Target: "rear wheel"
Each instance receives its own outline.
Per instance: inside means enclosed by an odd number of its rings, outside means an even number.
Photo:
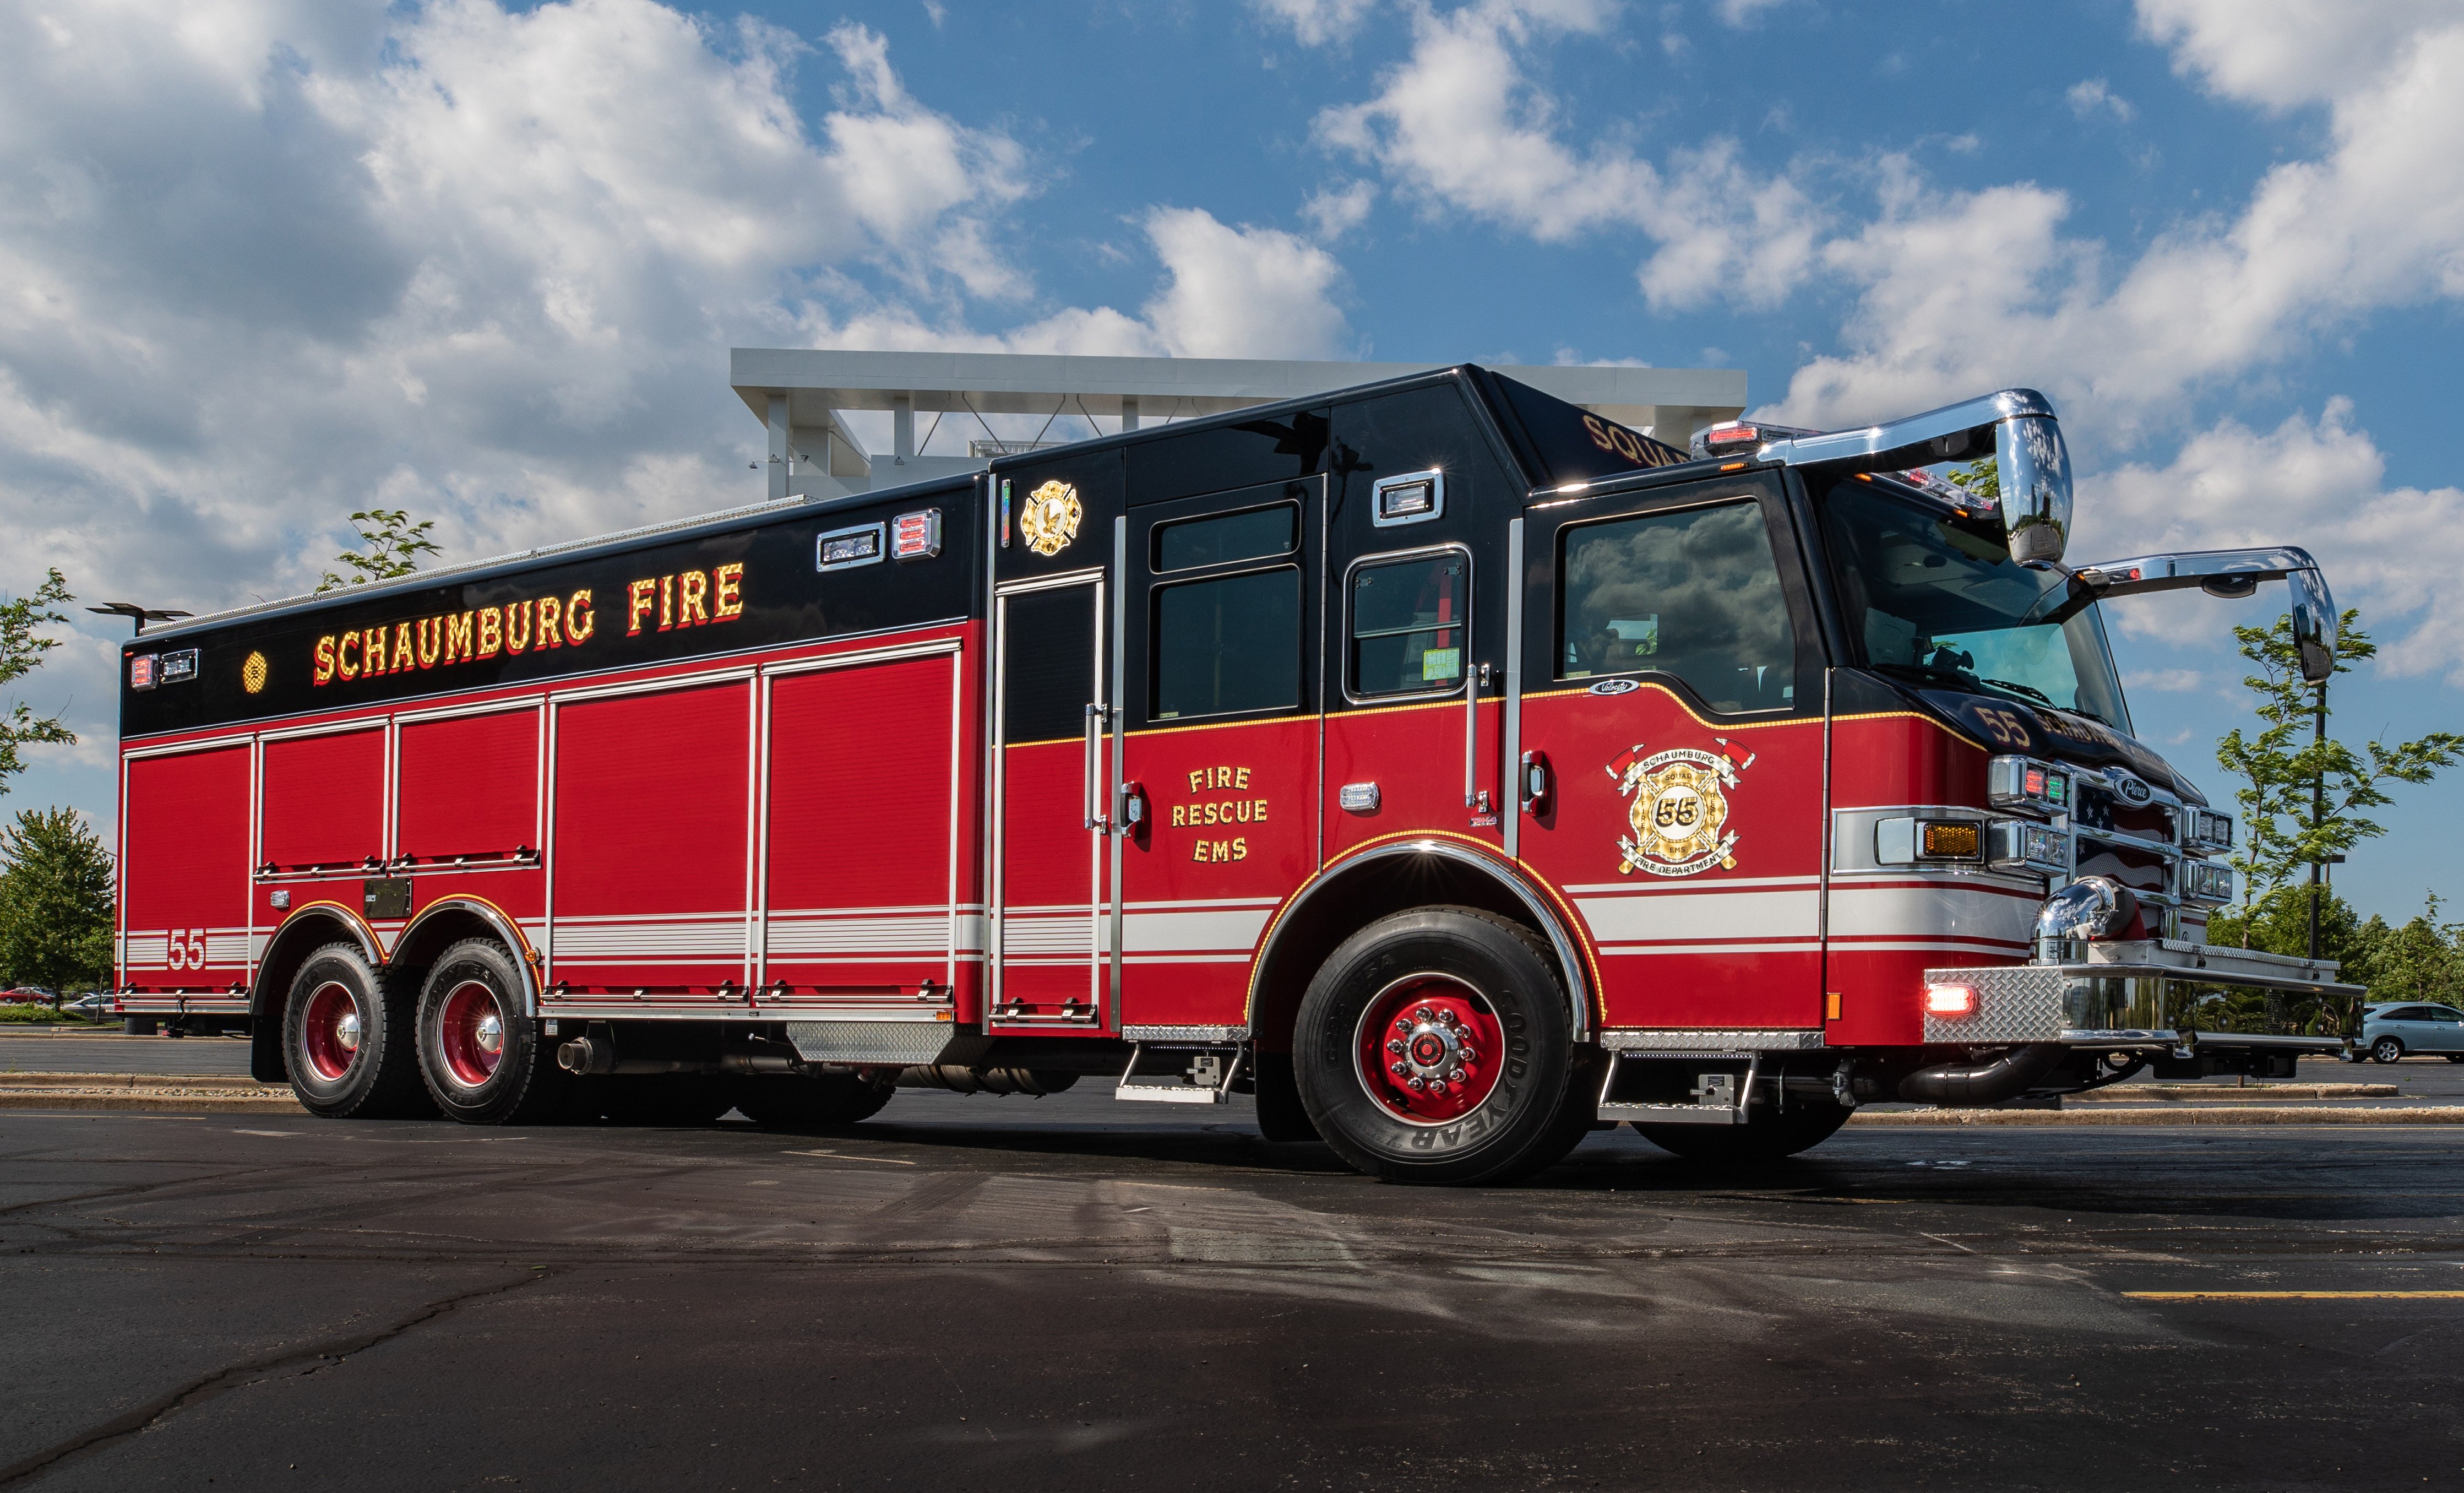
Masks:
[[[738,1079],[727,1089],[736,1109],[763,1128],[794,1131],[821,1131],[854,1125],[877,1113],[891,1099],[894,1087],[888,1079],[872,1079],[855,1074],[826,1074],[811,1076],[766,1076]]]
[[[1638,1124],[1635,1130],[1655,1146],[1689,1159],[1732,1163],[1771,1162],[1804,1152],[1831,1136],[1846,1123],[1852,1109],[1831,1103],[1792,1101],[1776,1112],[1767,1107],[1755,1107],[1748,1124],[1729,1126]]]
[[[429,974],[418,1004],[419,1068],[438,1108],[450,1118],[470,1124],[524,1124],[561,1118],[571,1097],[570,1077],[558,1068],[552,1047],[522,1014],[524,980],[514,956],[494,939],[475,938],[451,945]]]
[[[1322,966],[1302,1001],[1292,1064],[1300,1100],[1316,1132],[1353,1167],[1388,1181],[1465,1184],[1509,1180],[1551,1165],[1582,1139],[1593,1117],[1581,1075],[1591,1065],[1573,1041],[1567,997],[1539,940],[1520,925],[1471,908],[1435,908],[1394,914],[1353,935]]]
[[[311,953],[295,977],[285,1008],[283,1051],[292,1086],[302,1107],[323,1118],[390,1117],[419,1111],[418,1062],[411,1031],[411,1004],[352,942],[337,942]]]
[[[2400,1040],[2390,1035],[2374,1041],[2370,1049],[2372,1059],[2382,1065],[2397,1063],[2405,1055],[2405,1045]]]

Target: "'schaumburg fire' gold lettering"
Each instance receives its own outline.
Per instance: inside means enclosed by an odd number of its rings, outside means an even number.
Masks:
[[[313,643],[311,679],[315,685],[391,674],[547,648],[583,646],[597,634],[594,589],[583,586],[563,597],[551,595],[322,635]],[[626,586],[627,634],[640,635],[655,608],[658,630],[736,620],[744,614],[743,562],[733,562],[706,571],[688,571],[631,581]]]

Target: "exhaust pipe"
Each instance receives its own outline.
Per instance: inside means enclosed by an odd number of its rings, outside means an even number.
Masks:
[[[2016,1047],[1995,1059],[1980,1064],[1946,1064],[1919,1070],[1903,1079],[1896,1089],[1902,1101],[1951,1107],[1987,1107],[2016,1097],[2031,1088],[2061,1061],[2068,1049],[2060,1043],[2036,1043]]]
[[[664,1075],[715,1073],[749,1074],[791,1074],[804,1072],[804,1065],[795,1058],[780,1054],[726,1052],[714,1059],[619,1058],[610,1035],[601,1033],[569,1040],[558,1047],[558,1065],[575,1075]]]
[[[1039,1096],[1063,1091],[1074,1086],[1080,1076],[1073,1072],[1052,1072],[1014,1066],[973,1068],[957,1065],[919,1065],[900,1069],[895,1080],[896,1087],[934,1088],[958,1093],[1024,1094]]]

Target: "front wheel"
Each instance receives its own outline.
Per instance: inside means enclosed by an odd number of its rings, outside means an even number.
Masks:
[[[552,1047],[523,1012],[524,978],[513,955],[494,939],[473,938],[451,945],[429,972],[418,1004],[419,1065],[430,1094],[447,1117],[468,1124],[522,1124],[561,1118],[571,1094],[571,1077],[558,1068]]]
[[[2383,1065],[2395,1064],[2404,1056],[2405,1048],[2401,1041],[2393,1037],[2382,1037],[2372,1043],[2370,1050],[2372,1060]]]
[[[1318,1134],[1354,1168],[1389,1181],[1463,1184],[1502,1182],[1540,1170],[1564,1156],[1587,1132],[1594,1115],[1582,1076],[1592,1070],[1592,1054],[1573,1043],[1568,998],[1540,939],[1518,924],[1475,909],[1447,907],[1411,911],[1383,918],[1348,939],[1321,967],[1301,1002],[1292,1065],[1302,1105]]]
[[[1853,1110],[1835,1103],[1792,1101],[1777,1112],[1765,1106],[1753,1109],[1748,1124],[1729,1126],[1638,1124],[1635,1130],[1655,1146],[1688,1159],[1737,1164],[1775,1161],[1807,1150],[1835,1134],[1847,1121]]]

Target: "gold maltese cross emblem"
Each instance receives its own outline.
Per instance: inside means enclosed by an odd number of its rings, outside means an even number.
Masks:
[[[1073,486],[1055,479],[1047,481],[1033,491],[1020,519],[1021,535],[1027,546],[1040,556],[1049,557],[1057,554],[1076,538],[1084,514],[1082,502]]]
[[[1629,834],[1618,839],[1620,875],[1639,869],[1659,876],[1689,876],[1712,867],[1734,869],[1737,834],[1727,828],[1730,806],[1728,795],[1755,756],[1716,737],[1717,754],[1683,747],[1647,755],[1640,743],[1606,767],[1620,795],[1629,799]]]

